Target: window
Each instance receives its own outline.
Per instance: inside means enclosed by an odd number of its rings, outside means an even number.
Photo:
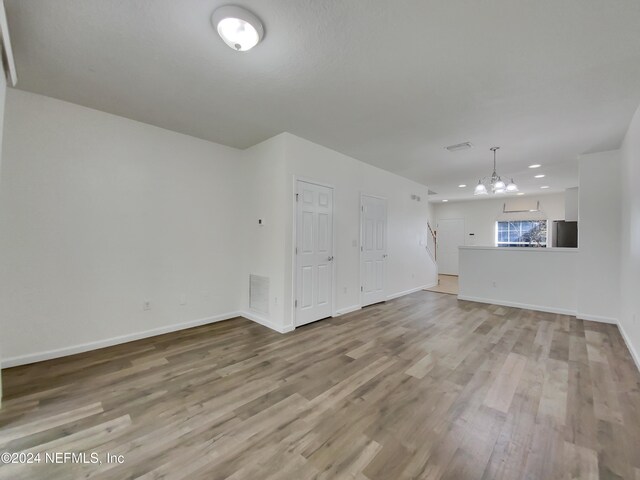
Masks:
[[[496,227],[496,246],[501,247],[547,247],[547,220],[520,220],[518,221],[498,221]]]

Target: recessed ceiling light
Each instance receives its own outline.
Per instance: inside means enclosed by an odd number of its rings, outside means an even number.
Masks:
[[[464,188],[468,186],[465,184],[461,184],[457,186],[460,188]]]
[[[529,168],[533,169],[538,168],[542,166],[539,164],[533,164],[528,167]]]
[[[545,176],[545,174],[538,174],[540,175],[535,175],[534,178],[544,178]]]
[[[448,202],[448,200],[447,199],[443,199],[442,202]]]
[[[547,186],[542,186],[539,188],[543,189],[547,189],[551,187]]]
[[[224,42],[230,47],[237,51],[248,51],[259,43],[263,37],[264,33],[264,29],[261,22],[254,14],[243,8],[232,5],[228,5],[217,8],[213,13],[211,19],[212,24]]]
[[[519,196],[525,195],[525,193],[521,192],[517,193],[518,197]]]

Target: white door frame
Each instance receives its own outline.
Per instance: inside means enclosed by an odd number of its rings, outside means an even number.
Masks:
[[[363,197],[365,196],[383,200],[387,203],[386,216],[387,216],[385,228],[385,243],[388,256],[388,198],[383,196],[371,194],[361,191],[360,190],[359,220],[360,239],[359,252],[359,263],[358,267],[359,271],[359,282],[361,286],[361,289],[359,293],[359,304],[362,309],[364,303],[363,299],[364,293],[362,290],[363,285],[362,270],[363,244],[364,239],[363,236],[362,220],[363,214]],[[387,270],[385,265],[385,281],[384,286],[385,292],[385,302],[387,299],[387,285],[386,280],[387,274]]]
[[[335,214],[336,209],[335,194],[336,190],[334,185],[316,180],[308,177],[293,175],[293,182],[292,209],[293,222],[292,235],[292,249],[291,247],[292,263],[291,306],[291,316],[293,329],[298,327],[296,315],[297,311],[295,303],[297,292],[297,272],[298,266],[296,250],[297,244],[297,208],[296,195],[299,193],[297,187],[299,181],[331,189],[333,197],[332,226],[332,248],[334,259],[331,266],[332,290],[331,307],[332,317],[336,316],[335,300],[337,291],[336,284],[336,263],[339,258],[335,255],[336,243]]]

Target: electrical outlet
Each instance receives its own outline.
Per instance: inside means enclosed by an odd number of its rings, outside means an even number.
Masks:
[[[277,305],[278,303],[278,297],[276,297],[278,296],[274,297],[274,304]]]
[[[143,311],[146,311],[151,310],[151,302],[149,300],[145,300],[144,302],[143,300]]]
[[[492,281],[492,285],[495,289],[497,287],[497,283],[494,281],[493,283]]]

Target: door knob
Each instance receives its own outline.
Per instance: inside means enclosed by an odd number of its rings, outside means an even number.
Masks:
[[[387,254],[383,254],[383,258],[387,258],[388,255]]]
[[[334,257],[333,256],[329,256],[328,259],[328,261],[333,261]]]

